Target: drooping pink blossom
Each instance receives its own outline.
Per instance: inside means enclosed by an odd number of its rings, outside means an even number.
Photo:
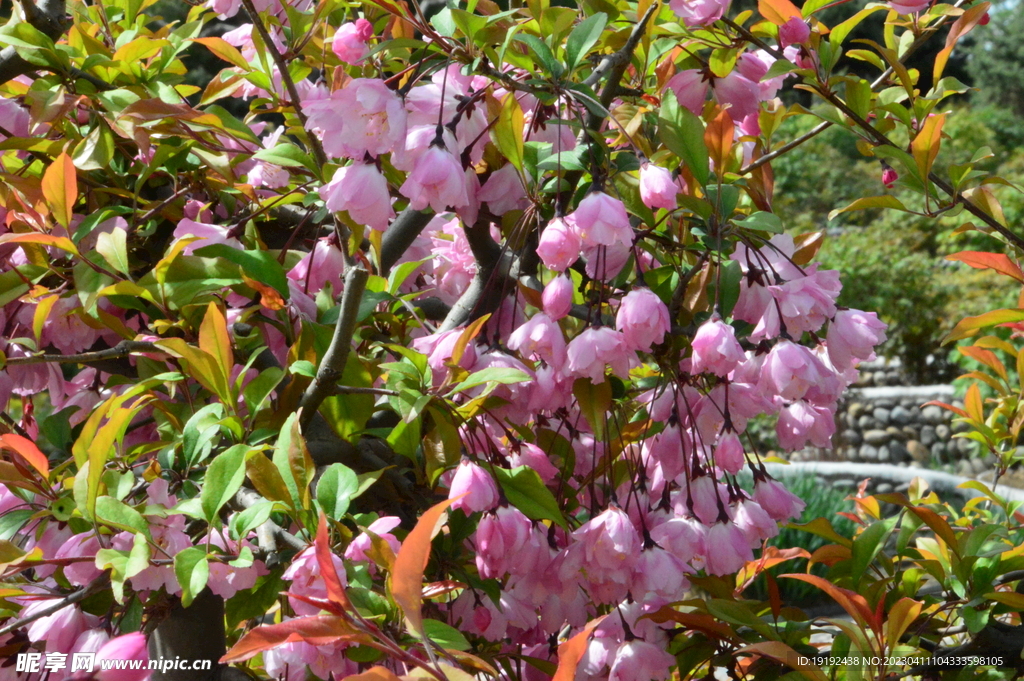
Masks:
[[[635,288],[621,299],[616,318],[616,326],[622,333],[625,342],[628,347],[635,350],[649,351],[653,345],[661,343],[671,328],[668,309],[664,302],[653,292],[645,288]]]
[[[482,578],[500,578],[505,574],[511,572],[515,563],[522,559],[521,552],[530,538],[531,524],[528,518],[518,509],[512,506],[501,506],[493,513],[485,513],[479,521],[474,537],[476,565]]]
[[[874,348],[887,339],[885,332],[887,325],[879,320],[876,313],[850,309],[838,310],[829,327],[826,338],[826,345],[830,359],[837,369],[843,370],[853,366],[856,360],[869,361],[875,358]]]
[[[660,646],[638,639],[634,639],[621,644],[615,653],[608,677],[609,681],[659,681],[668,677],[671,667],[675,665],[676,659]]]
[[[472,513],[491,510],[497,505],[499,498],[499,492],[496,484],[487,471],[465,457],[457,467],[452,480],[448,498],[456,500],[450,506],[454,509],[462,509],[467,515]]]
[[[707,25],[721,19],[730,4],[730,0],[671,0],[670,7],[683,21],[686,26],[690,27]]]
[[[725,323],[719,318],[715,317],[703,323],[698,329],[692,341],[691,374],[709,372],[724,378],[741,362],[745,360],[746,356],[735,335],[735,328]]]
[[[752,548],[759,548],[764,540],[778,535],[779,531],[778,523],[771,518],[758,503],[747,498],[737,503],[733,521],[741,530],[747,538]]]
[[[787,521],[791,519],[799,518],[805,506],[805,502],[784,487],[776,480],[768,478],[762,478],[755,482],[753,493],[754,499],[768,514],[772,518],[777,521]]]
[[[556,218],[549,222],[542,232],[536,252],[546,267],[557,272],[562,272],[575,262],[579,258],[582,242],[580,237],[571,218]]]
[[[622,333],[608,327],[590,327],[571,340],[567,346],[568,368],[573,375],[587,377],[594,383],[602,383],[605,379],[605,367],[610,365],[616,376],[624,377],[628,374],[631,364],[635,359],[634,354],[629,348]]]
[[[398,516],[383,516],[372,522],[366,529],[386,542],[396,556],[400,546],[400,541],[390,532],[400,524],[401,520]],[[369,534],[363,532],[356,537],[346,548],[344,556],[350,560],[357,561],[366,561],[370,560],[367,553],[372,547],[372,540]]]
[[[890,0],[889,4],[894,9],[901,14],[913,14],[928,8],[931,4],[931,0]]]
[[[776,426],[776,432],[780,446],[787,450],[793,451],[801,449],[809,442],[816,447],[831,448],[831,438],[835,431],[835,415],[831,409],[816,406],[801,399],[782,408]]]
[[[383,231],[387,228],[389,220],[395,216],[392,206],[386,179],[374,164],[358,162],[339,168],[335,173],[331,181],[321,187],[318,192],[330,211],[347,211],[353,220],[366,225],[378,231]]]
[[[321,568],[314,547],[310,546],[298,553],[281,577],[292,582],[287,592],[302,597],[324,601],[328,600],[327,586],[321,575]],[[296,614],[302,616],[309,616],[318,614],[321,610],[314,604],[289,596],[289,603]],[[332,553],[331,560],[338,575],[343,585],[347,585],[347,580],[345,568],[342,559]]]
[[[148,668],[149,657],[145,635],[140,632],[135,632],[114,638],[109,641],[100,648],[96,655],[96,666],[99,670],[94,677],[96,681],[145,681],[150,678],[152,673]],[[105,669],[102,661],[135,660],[143,662],[138,669],[120,668]]]
[[[680,192],[681,188],[679,184],[673,177],[671,171],[649,162],[643,162],[641,166],[639,176],[640,197],[643,203],[651,209],[663,208],[671,210],[677,207],[676,195]]]
[[[563,274],[552,279],[545,287],[542,294],[542,303],[544,311],[552,320],[557,321],[568,315],[572,308],[573,300],[573,285],[571,279]]]
[[[624,204],[620,201],[603,192],[595,191],[587,195],[580,203],[572,215],[576,230],[584,247],[607,246],[618,244],[631,245],[633,233]]]
[[[753,554],[747,537],[739,526],[732,522],[717,522],[710,526],[707,532],[706,543],[705,566],[707,572],[712,575],[727,575],[737,572],[748,561],[753,560]]]
[[[545,313],[541,312],[536,314],[515,330],[509,337],[507,343],[509,349],[520,352],[521,356],[534,359],[539,359],[560,370],[566,361],[566,343],[560,327]]]
[[[331,45],[332,51],[344,63],[353,64],[358,62],[367,56],[368,52],[367,42],[373,37],[373,25],[365,19],[360,18],[355,21],[342,24],[335,33]]]
[[[477,195],[479,201],[487,204],[494,215],[500,216],[514,209],[523,209],[530,204],[517,169],[510,162],[491,174],[487,180],[481,187]]]
[[[896,182],[899,178],[897,171],[891,167],[884,167],[882,175],[882,183],[887,188],[893,188]]]
[[[716,465],[728,473],[735,474],[739,472],[746,464],[746,460],[744,448],[736,431],[726,431],[720,437],[716,448],[714,457]]]
[[[762,368],[760,385],[762,390],[789,400],[799,400],[814,384],[820,380],[825,371],[820,361],[810,349],[787,340],[782,340],[774,346],[765,359]]]
[[[429,149],[418,159],[413,170],[408,176],[399,191],[408,198],[410,207],[420,211],[429,205],[437,212],[442,212],[449,207],[466,205],[469,201],[466,179],[461,163],[450,151],[440,146],[431,145]]]
[[[666,88],[673,91],[679,104],[690,111],[695,115],[701,115],[707,95],[709,84],[701,70],[697,69],[680,70],[666,82]]]
[[[807,41],[810,35],[810,28],[807,22],[798,16],[792,16],[786,23],[779,27],[779,42],[781,47],[796,44],[801,44]]]

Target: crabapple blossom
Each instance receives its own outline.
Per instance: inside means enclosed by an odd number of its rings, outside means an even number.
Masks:
[[[465,174],[460,162],[452,153],[442,146],[431,145],[427,151],[419,157],[414,168],[399,191],[410,200],[409,206],[419,211],[429,206],[438,212],[443,212],[448,206],[461,206],[469,203],[469,199]]]
[[[725,521],[719,521],[711,525],[707,531],[705,562],[707,573],[714,575],[724,575],[731,574],[737,571],[748,561],[753,559],[753,555],[748,538],[736,523]]]
[[[572,309],[573,297],[573,285],[571,279],[565,275],[559,275],[550,281],[545,287],[542,294],[542,303],[544,312],[553,320],[557,321],[567,316]]]
[[[605,379],[605,367],[610,365],[614,374],[621,377],[628,373],[633,357],[633,352],[628,349],[624,335],[616,330],[606,327],[590,327],[571,340],[567,346],[568,369],[574,375],[588,377],[594,383],[602,383]]]
[[[378,231],[385,231],[389,221],[395,214],[391,206],[391,201],[386,180],[374,164],[355,162],[336,171],[331,181],[320,188],[319,193],[330,211],[347,211],[354,221],[365,224]]]
[[[310,546],[299,553],[281,576],[286,580],[292,581],[288,590],[289,596],[288,601],[294,611],[297,615],[309,616],[317,614],[321,611],[319,607],[297,597],[324,601],[328,601],[328,593],[326,584],[321,577],[321,567],[316,555],[314,547]],[[332,553],[331,560],[343,586],[347,583],[346,571],[341,559]]]
[[[779,445],[788,450],[798,450],[804,447],[809,440],[815,447],[831,448],[831,438],[835,431],[835,416],[832,410],[824,407],[818,407],[801,399],[782,408],[776,427]]]
[[[360,18],[355,21],[342,24],[335,33],[331,45],[332,52],[343,62],[351,64],[361,61],[368,53],[367,43],[373,35],[373,27],[367,19]]]
[[[616,326],[622,333],[625,344],[630,348],[636,350],[649,351],[652,345],[660,344],[670,329],[669,314],[668,308],[660,298],[649,289],[635,288],[622,298],[616,317]]]
[[[389,532],[400,525],[401,519],[395,516],[384,516],[374,521],[366,528],[369,533],[373,533],[388,544],[392,551],[396,556],[401,544],[396,537]],[[370,558],[367,553],[372,547],[372,540],[368,532],[363,532],[354,539],[345,549],[344,557],[354,561],[366,561]]]
[[[794,16],[788,19],[785,24],[779,27],[779,40],[780,46],[784,47],[795,44],[801,44],[807,41],[810,35],[810,28],[807,22],[800,17]]]
[[[541,233],[540,241],[537,248],[537,254],[547,268],[558,272],[564,271],[578,259],[582,245],[582,241],[575,227],[575,222],[570,218],[555,218],[551,220]]]
[[[885,332],[887,325],[879,320],[876,313],[850,309],[836,311],[825,338],[829,357],[836,368],[843,369],[853,366],[856,360],[870,361],[875,358],[874,348],[887,340]]]
[[[511,334],[508,339],[508,348],[520,352],[522,356],[542,360],[559,370],[566,361],[566,345],[560,326],[545,313],[541,312],[533,316]]]
[[[670,7],[683,21],[686,26],[703,26],[721,19],[730,4],[730,0],[671,0]]]
[[[448,498],[454,500],[450,507],[454,509],[462,509],[466,514],[493,509],[497,505],[499,498],[499,491],[494,481],[488,473],[482,468],[465,457],[455,470],[452,480]]]
[[[707,371],[721,377],[727,376],[738,364],[747,358],[735,335],[735,329],[716,317],[704,322],[698,329],[691,343],[693,350],[690,373],[697,374]]]
[[[641,200],[651,209],[663,208],[671,210],[677,206],[676,197],[681,188],[669,170],[648,162],[641,163],[639,184]]]
[[[601,191],[594,191],[585,197],[572,215],[574,226],[584,247],[609,246],[616,244],[632,245],[633,232],[625,207],[622,202]]]
[[[786,521],[790,519],[799,518],[805,506],[802,500],[784,487],[776,480],[761,476],[755,483],[753,492],[755,501],[765,510],[770,517],[777,521]]]
[[[715,464],[727,472],[733,474],[737,474],[743,468],[746,463],[746,459],[743,446],[737,433],[733,431],[726,431],[720,436],[715,452]]]
[[[96,662],[100,670],[94,677],[96,681],[145,681],[150,677],[151,673],[148,669],[149,654],[145,635],[139,631],[111,639],[100,648],[96,654]],[[107,660],[137,660],[143,663],[139,669],[117,668],[104,669],[101,662]]]
[[[365,154],[376,156],[390,151],[404,140],[406,125],[406,112],[401,99],[380,79],[357,78],[351,81],[343,88],[332,93],[328,98],[303,101],[302,107],[308,116],[309,124],[322,140],[325,153],[335,157],[345,157],[361,160]]]

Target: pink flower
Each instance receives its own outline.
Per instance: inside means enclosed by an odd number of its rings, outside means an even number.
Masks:
[[[509,349],[519,352],[524,357],[543,360],[557,370],[561,369],[566,359],[566,344],[561,329],[557,323],[546,314],[542,312],[535,315],[520,326],[509,336],[507,343]]]
[[[708,529],[706,541],[705,568],[709,575],[728,575],[736,572],[743,567],[747,561],[753,560],[753,553],[748,539],[740,527],[731,521],[717,522]]]
[[[810,27],[801,17],[793,16],[786,23],[779,27],[779,43],[782,48],[792,44],[801,44],[808,40],[810,33]]]
[[[760,110],[761,90],[758,83],[747,78],[738,71],[731,71],[725,78],[716,79],[713,84],[713,88],[716,99],[723,105],[728,105],[729,114],[734,122],[739,122],[751,114],[755,114]]]
[[[400,189],[401,193],[409,199],[412,209],[421,210],[429,206],[439,213],[451,206],[461,206],[469,203],[466,179],[461,163],[452,153],[443,147],[432,145],[417,160],[414,168]]]
[[[673,177],[671,171],[651,163],[645,162],[641,164],[639,183],[641,200],[647,206],[652,209],[662,208],[670,210],[677,208],[676,196],[681,189],[678,183]]]
[[[642,545],[642,541],[630,519],[621,509],[611,506],[604,512],[587,522],[572,534],[578,543],[570,546],[560,570],[568,574],[578,574],[583,571],[593,597],[597,602],[610,602],[621,600],[627,591]]]
[[[354,221],[367,225],[378,231],[383,231],[387,228],[389,220],[395,216],[392,206],[386,179],[373,163],[363,163],[358,161],[336,171],[331,181],[320,188],[319,194],[330,211],[347,211]]]
[[[135,632],[112,639],[102,646],[96,654],[96,665],[100,670],[95,676],[96,681],[144,681],[150,677],[151,673],[147,668],[149,659],[145,635],[139,632]],[[143,662],[140,669],[103,669],[100,660],[138,660]]]
[[[95,624],[89,623],[97,621],[95,617],[85,615],[77,605],[68,605],[49,615],[39,618],[32,622],[27,631],[28,639],[32,642],[46,642],[46,651],[68,653],[80,634]],[[55,601],[51,599],[44,599],[31,603],[19,613],[22,618],[31,617],[36,613],[53,605]]]
[[[788,400],[798,400],[823,377],[826,371],[821,362],[809,348],[784,340],[776,344],[766,358],[763,365],[759,385],[766,394],[777,395]]]
[[[314,295],[321,290],[330,282],[336,295],[342,289],[342,274],[344,270],[344,255],[340,249],[329,236],[316,241],[312,252],[305,254],[301,260],[287,273],[287,278],[295,282],[301,291]]]
[[[525,465],[537,472],[542,481],[549,484],[556,481],[559,471],[551,462],[547,454],[537,446],[531,443],[523,443],[517,452],[515,451],[509,456],[512,467],[516,467]]]
[[[762,477],[755,482],[753,494],[754,499],[767,513],[770,517],[777,521],[784,521],[799,518],[805,506],[804,502],[798,497],[783,487],[777,480]]]
[[[689,495],[685,510],[691,510],[693,515],[706,524],[710,524],[716,521],[721,515],[721,511],[728,499],[728,494],[724,486],[708,474],[701,474],[693,477],[688,484],[687,489]]]
[[[626,345],[631,349],[649,351],[652,345],[661,343],[665,335],[671,329],[668,308],[656,294],[646,288],[635,288],[622,298],[616,317],[616,327],[622,332]]]
[[[886,167],[883,169],[882,180],[883,185],[887,188],[892,188],[899,177],[897,171],[891,167]]]
[[[834,366],[841,371],[854,365],[854,360],[870,361],[875,358],[874,347],[886,340],[886,324],[878,320],[876,313],[850,309],[838,310],[829,327],[826,338],[828,354]]]
[[[615,653],[614,659],[611,664],[608,681],[659,681],[668,677],[671,668],[676,662],[675,658],[660,646],[638,639],[634,639],[622,643]]]
[[[633,577],[632,592],[636,598],[641,598],[641,594],[653,594],[672,601],[680,599],[684,590],[690,586],[685,576],[686,572],[690,571],[682,561],[672,553],[658,546],[653,546],[642,551],[634,570]]]
[[[499,502],[499,491],[494,481],[488,473],[482,468],[465,457],[456,469],[452,480],[448,498],[457,500],[450,505],[454,509],[461,509],[468,515],[476,512],[492,510]]]
[[[723,470],[732,474],[736,474],[743,468],[746,463],[746,459],[743,446],[737,433],[733,431],[727,431],[720,438],[715,451],[714,460],[716,465]]]
[[[367,43],[373,35],[373,27],[367,19],[360,18],[353,22],[349,22],[341,25],[335,34],[331,46],[334,53],[342,62],[353,64],[365,58],[368,53]]]
[[[400,524],[401,519],[395,516],[383,516],[369,525],[366,529],[386,542],[396,556],[400,546],[400,541],[389,532]],[[367,553],[372,547],[372,541],[370,535],[365,532],[355,538],[346,548],[344,556],[350,560],[357,561],[369,561]]]
[[[508,625],[508,619],[497,607],[488,595],[475,593],[470,589],[465,589],[452,605],[452,615],[460,625],[461,630],[481,637],[491,641],[497,641],[505,638]]]
[[[679,104],[698,116],[702,113],[708,90],[708,83],[702,71],[697,68],[679,71],[667,81],[666,88],[671,89],[675,94]]]
[[[177,239],[189,236],[199,237],[201,239],[186,245],[182,253],[189,256],[197,249],[210,245],[219,244],[224,244],[237,249],[242,249],[242,245],[230,227],[193,221],[187,218],[183,218],[178,223],[173,235]]]
[[[483,185],[477,195],[478,200],[488,204],[491,211],[495,216],[500,216],[514,209],[523,209],[530,204],[516,167],[509,163],[491,174],[488,179]]]
[[[752,548],[758,548],[764,540],[778,535],[779,531],[778,524],[755,502],[745,498],[736,507],[733,521],[741,530],[747,538]]]
[[[610,365],[617,376],[624,377],[628,374],[631,362],[635,359],[622,334],[608,327],[589,327],[570,342],[567,347],[568,365],[569,370],[573,375],[589,377],[594,384],[601,383],[605,380],[605,366]]]
[[[901,14],[911,14],[919,12],[931,6],[931,0],[890,0],[890,6],[895,10]]]
[[[601,246],[610,246],[614,244],[632,245],[633,232],[623,202],[599,191],[588,194],[581,202],[572,216],[577,231],[584,247]]]
[[[284,579],[293,582],[287,592],[300,596],[326,601],[328,597],[326,584],[321,576],[320,564],[316,556],[314,547],[310,546],[298,554],[282,575]],[[289,603],[297,615],[304,616],[318,615],[321,609],[312,604],[293,597],[289,596]],[[342,561],[337,555],[331,554],[331,560],[343,586],[347,584],[346,570]]]
[[[818,407],[801,400],[789,404],[781,410],[776,427],[779,444],[782,448],[793,451],[803,448],[809,440],[815,447],[832,448],[831,438],[835,431],[835,417],[833,411],[824,407]]]
[[[705,536],[707,528],[695,519],[672,518],[651,529],[650,533],[653,540],[660,546],[669,551],[684,563],[688,563],[699,555],[704,555],[706,551]]]
[[[721,377],[727,376],[738,364],[746,359],[745,353],[736,338],[734,328],[715,317],[703,323],[692,340],[691,374],[699,374],[707,371]]]
[[[427,365],[432,369],[435,384],[441,384],[448,370],[447,363],[452,359],[455,348],[465,329],[460,327],[452,330],[418,338],[413,341],[413,349],[428,356]],[[476,346],[468,342],[457,365],[467,370],[477,362]]]
[[[544,311],[552,320],[557,321],[567,316],[572,309],[573,293],[573,285],[571,279],[564,274],[556,277],[546,285],[542,294],[542,303]]]
[[[343,88],[334,92],[327,99],[305,100],[302,105],[309,118],[310,125],[323,142],[324,150],[333,157],[345,157],[361,160],[366,153],[375,156],[388,152],[404,142],[406,123],[406,112],[401,98],[380,79],[357,78],[351,81]]]
[[[671,0],[669,4],[671,8],[683,21],[687,27],[704,26],[721,18],[729,6],[731,0]]]
[[[541,235],[537,250],[537,254],[541,259],[545,266],[554,271],[560,272],[565,270],[579,258],[582,242],[571,217],[565,219],[556,217],[548,223]]]
[[[475,560],[480,575],[484,578],[500,578],[504,575],[513,571],[514,567],[522,561],[522,552],[531,537],[532,527],[531,523],[521,511],[511,506],[501,506],[493,513],[485,513],[479,521],[474,538],[476,551]]]

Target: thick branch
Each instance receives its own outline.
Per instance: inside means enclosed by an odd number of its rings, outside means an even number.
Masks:
[[[300,419],[301,428],[305,432],[321,404],[335,389],[335,383],[342,375],[351,347],[351,342],[357,323],[356,319],[369,275],[365,269],[355,266],[346,270],[340,313],[331,342],[314,379],[306,391],[300,403],[301,414]]]
[[[41,354],[22,357],[7,358],[7,365],[26,365],[44,363],[68,363],[89,364],[127,357],[132,353],[149,352],[163,352],[154,343],[145,341],[131,341],[123,340],[113,347],[103,350],[68,355],[58,354]]]
[[[382,241],[380,263],[380,275],[387,277],[391,269],[404,254],[434,216],[433,211],[418,211],[408,207],[392,223],[384,234]]]
[[[265,535],[278,540],[299,551],[308,547],[308,543],[283,529],[271,520],[267,521],[257,529],[257,535],[262,539]],[[234,500],[240,507],[248,508],[266,500],[255,491],[243,487],[235,495]],[[266,550],[271,551],[275,550],[277,546],[271,547],[264,546],[262,540],[260,546]]]
[[[497,309],[504,297],[506,286],[509,282],[514,264],[512,255],[501,248],[489,234],[490,216],[482,210],[475,224],[465,228],[465,233],[477,264],[477,271],[469,286],[452,307],[438,331],[449,331]]]

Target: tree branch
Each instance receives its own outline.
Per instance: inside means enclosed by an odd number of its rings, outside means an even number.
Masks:
[[[79,602],[107,587],[110,582],[109,573],[105,572],[87,585],[57,601],[52,605],[42,609],[32,615],[13,621],[0,628],[0,636],[47,616],[51,615],[68,606]]]
[[[435,216],[432,211],[419,211],[408,207],[394,220],[383,235],[380,260],[380,275],[387,277],[391,269],[405,253],[426,226]]]
[[[66,355],[60,354],[40,354],[23,357],[8,358],[6,364],[11,365],[27,365],[43,363],[71,363],[88,364],[126,357],[133,353],[144,352],[164,352],[152,342],[144,341],[131,341],[125,340],[110,348],[97,351]]]
[[[334,391],[336,382],[342,375],[351,347],[351,342],[357,323],[356,319],[368,278],[368,272],[359,265],[346,269],[340,312],[331,342],[314,379],[307,389],[300,402],[300,425],[303,432],[307,430],[321,403]]]

